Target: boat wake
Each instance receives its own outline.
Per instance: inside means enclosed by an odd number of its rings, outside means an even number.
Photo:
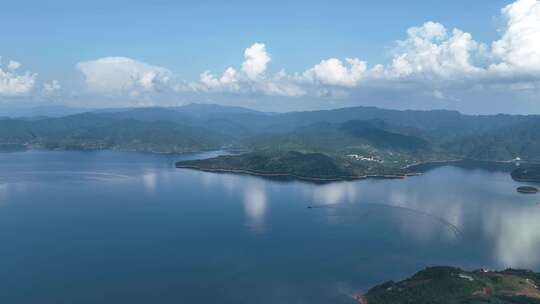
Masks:
[[[406,207],[387,204],[365,203],[360,204],[355,204],[339,205],[333,204],[315,205],[311,205],[307,207],[310,209],[321,209],[325,208],[338,209],[356,209],[367,206],[384,208],[393,209],[399,210],[411,213],[431,219],[447,227],[454,233],[456,237],[462,237],[464,233],[459,227],[453,224],[447,220],[441,217],[434,215],[430,213]]]

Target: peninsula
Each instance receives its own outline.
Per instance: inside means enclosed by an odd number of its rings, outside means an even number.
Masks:
[[[333,181],[359,179],[371,177],[390,178],[402,178],[407,175],[407,171],[397,168],[389,168],[378,164],[370,166],[341,158],[336,158],[320,153],[303,153],[295,151],[282,152],[268,151],[263,152],[255,152],[238,155],[230,155],[207,159],[180,161],[176,163],[176,168],[183,168],[194,169],[211,172],[222,172],[246,174],[269,177],[315,181]]]
[[[524,182],[533,182],[540,183],[540,165],[527,165],[518,168],[514,170],[511,174],[513,179],[517,181]]]
[[[409,278],[399,282],[390,281],[374,287],[364,294],[354,294],[353,298],[363,304],[467,304],[480,303],[503,304],[540,304],[540,291],[538,287],[540,283],[540,273],[524,270],[509,269],[502,271],[494,271],[480,270],[471,272],[452,267],[430,267],[416,274]]]

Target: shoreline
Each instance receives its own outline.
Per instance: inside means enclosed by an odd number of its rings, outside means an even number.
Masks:
[[[488,160],[484,159],[464,158],[456,158],[458,159],[441,160],[427,161],[410,164],[401,169],[410,169],[418,166],[427,165],[443,165],[455,163],[466,162],[479,162],[483,163],[502,164],[522,163],[523,164],[536,164],[535,162],[522,160],[521,161],[509,160]]]
[[[353,176],[321,177],[314,177],[297,175],[289,173],[284,173],[260,172],[252,170],[239,169],[205,168],[197,166],[187,165],[178,165],[175,163],[176,168],[190,169],[207,172],[220,173],[243,174],[262,177],[270,177],[295,179],[304,181],[319,182],[327,182],[348,181],[368,179],[403,179],[407,177],[423,175],[425,172],[415,170],[416,167],[434,165],[443,166],[455,163],[470,161],[497,164],[510,164],[516,162],[513,160],[490,160],[466,158],[457,158],[455,159],[426,161],[409,164],[399,169],[409,171],[402,175],[388,174],[372,174]],[[148,151],[133,149],[122,149],[106,148],[102,149],[98,148],[94,149],[50,149],[27,145],[23,145],[25,149],[13,151],[0,151],[7,153],[30,151],[42,151],[53,152],[57,151],[74,152],[96,152],[103,151],[150,154],[161,155],[170,155],[168,156],[181,155],[196,154],[214,152],[222,152],[234,154],[238,154],[240,150],[236,149],[211,149],[177,152]],[[520,179],[514,178],[514,181],[530,183],[540,183],[540,180],[532,179]],[[536,164],[533,162],[523,160],[519,163],[530,164]],[[240,154],[246,151],[242,150]]]
[[[540,298],[540,291],[538,285],[539,274],[530,270],[506,268],[505,270],[492,270],[483,268],[472,270],[466,270],[453,266],[428,266],[414,274],[397,281],[390,280],[371,287],[367,291],[354,292],[350,297],[359,304],[367,304],[371,301],[378,303],[393,303],[405,295],[411,304],[429,299],[427,303],[435,302],[442,294],[449,299],[448,303],[458,303],[465,299],[467,303],[476,303],[480,299],[482,303],[495,303],[491,300],[501,300],[500,296],[507,296],[509,300],[516,299],[510,303],[537,303]],[[462,287],[458,291],[445,288],[457,284]]]
[[[224,152],[232,154],[237,154],[239,150],[217,149],[210,149],[198,150],[179,152],[173,152],[155,151],[149,150],[127,149],[103,148],[74,149],[58,148],[50,149],[37,146],[26,146],[25,144],[24,149],[9,151],[4,151],[0,150],[0,152],[20,152],[33,151],[56,152],[103,152],[107,151],[112,152],[140,153],[145,154],[166,155],[170,155],[172,156],[177,155],[196,154],[214,152]]]
[[[419,162],[415,163],[404,166],[402,169],[409,169],[413,167],[425,165],[429,165],[434,164],[432,165],[439,164],[447,164],[459,162],[467,160],[465,159],[451,159],[449,160],[438,160]]]
[[[513,177],[511,178],[518,182],[528,183],[532,183],[536,184],[540,183],[540,179],[531,179],[517,178]]]
[[[414,176],[421,175],[421,173],[416,173],[400,175],[382,174],[373,174],[357,176],[343,176],[323,178],[324,177],[309,177],[297,175],[289,173],[277,173],[253,171],[254,170],[236,169],[208,168],[204,168],[199,166],[187,165],[176,165],[176,168],[183,169],[188,169],[214,173],[224,173],[241,174],[257,176],[264,177],[279,177],[288,178],[306,181],[313,181],[328,182],[345,181],[360,180],[372,178],[389,179],[403,179],[409,176]]]
[[[366,298],[365,294],[360,292],[357,292],[352,295],[351,296],[352,299],[357,302],[361,304],[368,304],[367,298]]]
[[[271,177],[295,179],[303,181],[320,182],[328,182],[349,181],[369,179],[404,179],[408,177],[419,176],[423,175],[424,172],[415,171],[414,167],[425,165],[440,165],[442,166],[455,163],[470,161],[498,164],[507,163],[512,163],[512,160],[501,161],[493,160],[468,159],[464,158],[462,159],[438,160],[414,163],[401,168],[403,170],[409,171],[402,175],[382,174],[371,174],[355,176],[321,177],[309,177],[297,175],[289,173],[280,173],[264,172],[242,169],[207,168],[193,165],[174,165],[179,169],[188,169],[213,173],[221,173],[242,174],[263,177]]]

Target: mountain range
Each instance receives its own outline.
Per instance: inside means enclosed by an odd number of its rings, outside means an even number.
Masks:
[[[8,113],[0,113],[0,148],[16,146],[49,149],[107,149],[167,153],[180,153],[219,149],[232,149],[260,153],[280,155],[292,159],[288,152],[319,153],[329,157],[338,163],[341,169],[347,166],[401,168],[416,162],[462,158],[496,161],[507,161],[517,157],[530,161],[540,161],[540,116],[530,115],[465,115],[458,112],[442,110],[422,111],[411,110],[403,111],[383,109],[372,107],[357,107],[315,111],[280,113],[266,113],[245,108],[206,104],[192,104],[187,106],[130,108],[94,110],[57,117],[43,116],[39,111],[37,116],[9,117]]]

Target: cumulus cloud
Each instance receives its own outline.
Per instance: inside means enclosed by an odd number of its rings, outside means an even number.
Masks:
[[[266,47],[264,43],[255,43],[250,47],[245,50],[244,54],[245,60],[242,65],[242,70],[246,75],[249,79],[254,80],[258,79],[266,70],[267,64],[272,60],[266,50]]]
[[[505,23],[501,30],[501,38],[489,44],[481,43],[474,40],[471,34],[455,28],[450,32],[441,24],[434,22],[428,22],[419,27],[412,27],[407,32],[407,39],[397,43],[392,63],[388,66],[384,67],[373,73],[373,77],[380,76],[395,79],[412,78],[417,80],[444,81],[450,84],[454,81],[462,81],[466,79],[470,85],[491,85],[500,86],[501,82],[511,87],[530,87],[540,80],[540,1],[534,0],[518,0],[500,10]]]
[[[394,51],[394,56],[392,62],[384,72],[387,77],[394,78],[417,77],[426,79],[435,78],[439,78],[446,79],[462,75],[464,73],[469,74],[478,72],[481,70],[472,63],[473,54],[483,52],[484,46],[473,40],[471,34],[455,29],[449,34],[446,29],[442,24],[433,22],[427,22],[421,26],[409,28],[407,32],[408,36],[406,40],[400,41]]]
[[[488,86],[499,87],[506,84],[509,88],[536,88],[540,79],[540,0],[518,0],[502,9],[501,13],[506,22],[501,31],[501,39],[488,44],[474,40],[472,34],[457,28],[450,30],[440,23],[431,21],[408,29],[404,40],[398,40],[393,50],[390,62],[386,64],[374,64],[370,69],[366,62],[355,58],[342,61],[334,57],[324,60],[303,72],[297,80],[329,86],[355,88],[365,86],[389,87],[396,88],[396,83],[406,83],[407,87],[426,92],[436,99],[456,100],[452,98],[447,98],[443,91],[445,87],[454,88],[458,86]]]
[[[257,83],[253,85],[254,92],[259,92],[266,95],[273,96],[283,96],[294,97],[303,96],[307,94],[306,90],[300,86],[296,84],[285,81],[267,81],[269,82]]]
[[[519,0],[509,5],[502,9],[502,14],[506,21],[506,25],[503,30],[502,38],[492,44],[493,53],[501,62],[493,66],[494,69],[516,70],[538,72],[540,71],[540,1],[534,0]]]
[[[235,69],[229,66],[224,72],[221,77],[217,77],[208,71],[203,72],[200,76],[200,81],[203,85],[203,88],[214,89],[227,89],[233,91],[238,91],[240,87],[239,86],[237,77],[237,73]]]
[[[395,42],[390,59],[385,63],[369,63],[356,57],[324,59],[302,71],[290,74],[282,71],[273,74],[268,70],[272,60],[264,43],[256,42],[243,51],[243,61],[236,67],[231,66],[221,73],[202,72],[196,82],[173,82],[173,74],[167,69],[123,57],[108,57],[77,64],[77,69],[83,73],[88,91],[100,94],[138,96],[169,89],[176,92],[209,93],[260,94],[274,96],[310,96],[329,99],[344,99],[350,94],[362,94],[371,90],[386,91],[408,90],[426,98],[445,101],[461,100],[453,95],[455,91],[502,88],[514,91],[538,90],[540,86],[540,0],[518,0],[501,9],[501,14],[505,22],[497,41],[483,42],[476,41],[472,34],[457,28],[450,29],[433,20],[407,29],[404,38]],[[14,61],[2,73],[14,74],[19,65]]]
[[[269,78],[265,75],[268,63],[272,60],[267,52],[265,44],[261,43],[255,43],[244,50],[244,60],[239,71],[232,67],[226,69],[221,76],[217,76],[209,71],[203,72],[200,76],[199,82],[179,86],[177,90],[183,91],[187,90],[202,91],[227,92],[238,93],[261,94],[273,96],[289,96],[289,97],[306,95],[306,91],[299,85],[291,81],[293,77],[282,71],[276,73],[273,77]]]
[[[10,60],[7,66],[7,69],[11,71],[14,71],[18,69],[21,65],[22,64],[18,62],[13,60]]]
[[[59,81],[55,80],[50,81],[52,82],[47,82],[43,84],[43,95],[47,96],[51,96],[56,94],[61,88]]]
[[[127,94],[131,96],[139,96],[140,94],[152,92],[161,87],[166,87],[170,81],[172,73],[168,70],[162,67],[152,65],[124,57],[105,57],[96,60],[78,63],[76,67],[84,76],[87,89],[92,93],[111,95],[120,95]]]
[[[340,60],[335,58],[331,58],[326,60],[323,60],[318,64],[303,73],[303,77],[308,80],[316,83],[320,83],[329,85],[344,86],[352,87],[357,85],[362,79],[367,69],[367,65],[365,61],[361,61],[356,58],[349,58],[345,59],[346,65]]]
[[[22,73],[18,73],[18,69],[20,68],[21,64],[15,61],[9,61],[6,67],[3,68],[0,60],[0,96],[14,97],[15,96],[22,96],[30,94],[33,89],[35,85],[37,74],[28,72]]]
[[[209,90],[217,90],[242,93],[246,92],[250,93],[257,92],[268,95],[295,96],[311,95],[319,97],[342,98],[347,95],[348,91],[361,90],[365,87],[413,89],[439,100],[458,100],[445,94],[445,89],[451,90],[459,86],[488,86],[499,87],[504,84],[512,88],[535,88],[540,80],[540,2],[535,0],[519,0],[501,9],[501,13],[506,22],[501,32],[501,39],[490,44],[475,41],[472,34],[457,28],[448,29],[441,23],[429,21],[419,26],[412,27],[407,30],[405,39],[396,41],[390,62],[385,64],[375,64],[369,67],[367,62],[356,58],[327,58],[300,73],[288,74],[281,72],[270,78],[266,76],[267,67],[271,60],[264,43],[255,43],[244,51],[244,60],[240,73],[230,66],[220,77],[207,72],[201,74],[200,83],[192,86]]]

